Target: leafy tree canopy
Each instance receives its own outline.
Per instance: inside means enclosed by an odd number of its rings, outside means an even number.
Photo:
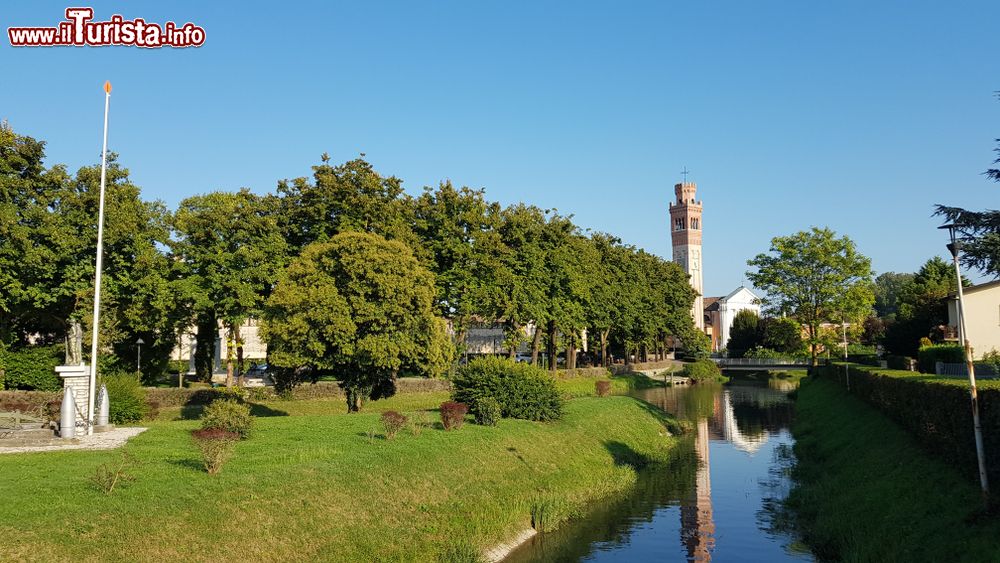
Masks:
[[[748,265],[757,269],[747,272],[748,278],[765,293],[764,303],[769,311],[779,316],[786,315],[796,318],[806,326],[814,365],[817,360],[817,353],[820,345],[820,325],[826,322],[841,322],[846,319],[860,319],[870,311],[874,301],[871,264],[869,259],[858,252],[853,242],[846,236],[838,238],[831,229],[814,227],[809,231],[803,231],[789,236],[772,238],[770,253],[762,253],[748,261]]]

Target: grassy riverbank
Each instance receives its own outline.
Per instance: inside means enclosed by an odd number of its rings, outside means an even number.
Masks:
[[[160,420],[124,448],[140,462],[130,471],[136,478],[107,497],[87,483],[99,465],[121,459],[121,451],[37,453],[0,456],[0,560],[387,560],[432,560],[456,546],[480,550],[496,545],[531,525],[531,512],[544,506],[548,525],[577,513],[585,504],[630,488],[637,478],[630,464],[669,459],[676,442],[665,433],[661,416],[642,403],[628,397],[578,398],[568,402],[564,420],[549,424],[504,420],[496,427],[469,425],[448,433],[435,424],[415,435],[405,430],[393,440],[382,439],[378,403],[371,403],[369,412],[345,416],[338,401],[311,401],[268,404],[271,416],[258,418],[254,437],[237,445],[236,454],[219,476],[208,476],[199,466],[198,455],[189,433],[198,423],[190,420]],[[399,397],[380,406],[405,408],[442,398],[431,392],[428,397]],[[436,422],[437,412],[424,412]]]
[[[787,500],[805,540],[820,559],[854,561],[997,561],[1000,557],[1000,518],[982,516],[978,484],[947,464],[926,454],[908,433],[874,409],[849,395],[832,381],[806,380],[798,392],[794,430],[798,462],[795,471],[797,485]]]

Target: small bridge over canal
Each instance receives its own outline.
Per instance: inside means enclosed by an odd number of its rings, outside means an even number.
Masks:
[[[711,358],[721,369],[726,370],[760,371],[769,370],[806,369],[810,368],[810,361],[801,359],[781,358]]]

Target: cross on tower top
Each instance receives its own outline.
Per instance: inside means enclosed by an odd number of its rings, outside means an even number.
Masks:
[[[687,170],[686,165],[681,172],[681,173],[683,177],[683,182],[687,184],[687,177],[689,173],[688,168]]]

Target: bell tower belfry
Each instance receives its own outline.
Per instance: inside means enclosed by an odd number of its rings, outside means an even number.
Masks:
[[[669,208],[673,254],[673,261],[678,264],[689,274],[691,286],[698,292],[692,308],[692,314],[695,324],[700,330],[704,330],[703,271],[702,268],[702,201],[696,201],[696,183],[684,182],[674,185],[676,200],[670,203]]]

